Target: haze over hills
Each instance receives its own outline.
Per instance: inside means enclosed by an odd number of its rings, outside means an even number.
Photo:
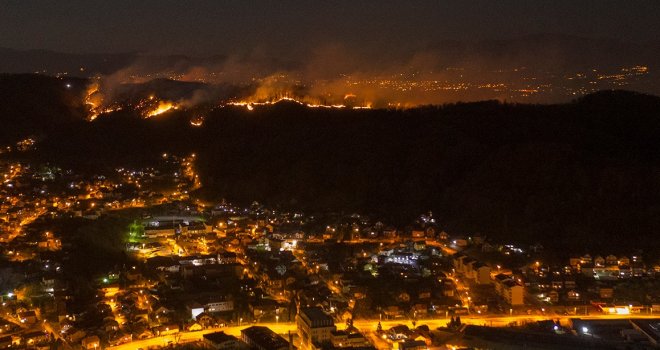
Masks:
[[[477,63],[484,64],[486,69],[504,69],[526,67],[533,69],[573,68],[582,69],[598,67],[605,69],[615,66],[642,64],[657,66],[660,61],[660,42],[654,41],[635,43],[611,39],[601,39],[555,34],[534,34],[511,39],[470,41],[444,40],[404,55],[397,53],[375,53],[366,49],[353,55],[354,63],[362,63],[359,59],[369,59],[371,67],[382,69],[405,63],[413,57],[423,55],[427,56],[440,66],[458,67]],[[260,65],[271,65],[270,71],[286,70],[302,68],[309,57],[303,56],[285,59],[273,57],[235,54],[230,52],[206,57],[183,55],[163,55],[134,52],[114,54],[94,53],[68,53],[44,50],[17,50],[9,48],[0,48],[0,72],[9,73],[28,73],[39,72],[54,74],[67,72],[71,75],[87,77],[99,74],[110,74],[139,61],[146,62],[144,69],[146,73],[154,74],[168,70],[176,70],[182,72],[197,66],[217,67],[232,57],[240,57],[246,60],[260,60]]]
[[[660,80],[656,72],[660,64],[660,42],[637,43],[551,34],[539,34],[504,40],[463,41],[445,40],[406,53],[378,52],[371,48],[356,48],[330,44],[291,57],[271,56],[264,52],[243,54],[229,52],[207,57],[132,53],[118,54],[93,54],[63,53],[39,50],[25,51],[0,49],[0,73],[39,73],[63,77],[94,77],[113,83],[143,83],[153,79],[161,79],[241,86],[258,85],[277,90],[275,95],[288,95],[297,86],[308,90],[310,99],[337,104],[347,95],[355,95],[358,100],[381,107],[402,106],[407,107],[461,101],[477,101],[487,99],[531,103],[567,102],[574,98],[603,89],[626,89],[660,95]]]
[[[655,236],[660,228],[660,158],[657,152],[657,141],[660,137],[660,97],[621,91],[595,93],[566,104],[542,105],[508,104],[492,101],[406,109],[386,109],[312,108],[288,99],[272,105],[228,105],[203,108],[182,106],[148,118],[133,106],[106,114],[91,122],[86,119],[88,111],[83,101],[86,80],[68,80],[36,75],[4,75],[0,77],[0,112],[7,127],[0,134],[1,144],[12,144],[30,135],[37,141],[35,151],[2,157],[25,157],[70,168],[97,172],[128,164],[147,164],[164,153],[197,153],[203,186],[197,195],[214,199],[225,198],[243,203],[258,200],[288,209],[356,211],[406,222],[420,213],[431,209],[445,228],[453,232],[480,233],[493,237],[554,246],[569,243],[578,251],[585,247],[618,248],[646,247],[657,250]],[[190,124],[198,113],[204,113],[203,125]],[[160,82],[170,90],[179,82]],[[65,82],[81,87],[66,88]],[[624,238],[635,232],[635,240]],[[155,85],[144,85],[149,92]]]

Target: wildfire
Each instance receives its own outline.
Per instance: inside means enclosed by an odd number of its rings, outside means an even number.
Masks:
[[[114,107],[100,108],[98,107],[92,110],[90,114],[88,115],[88,119],[89,121],[93,121],[99,116],[102,114],[105,114],[121,110],[121,107],[116,106]]]
[[[204,121],[204,117],[202,116],[196,116],[190,120],[190,124],[195,127],[200,127],[202,126]]]
[[[155,109],[153,109],[149,111],[145,114],[145,117],[148,118],[162,114],[169,111],[173,109],[175,110],[178,109],[178,106],[171,102],[167,101],[159,101],[158,104]]]
[[[100,107],[102,100],[102,96],[99,91],[99,83],[92,83],[87,88],[84,100],[85,105],[88,106],[89,111],[88,120],[92,121],[97,118],[100,113],[99,107]]]
[[[244,101],[230,102],[226,103],[226,105],[246,107],[248,111],[253,111],[256,106],[262,106],[273,105],[285,101],[291,102],[310,108],[330,108],[341,109],[345,108],[358,109],[370,109],[372,108],[370,103],[368,103],[363,106],[354,106],[350,107],[346,105],[342,104],[332,104],[330,105],[304,102],[290,97],[280,97],[280,98],[267,101]]]

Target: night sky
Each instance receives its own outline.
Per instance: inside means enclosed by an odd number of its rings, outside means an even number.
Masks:
[[[443,39],[472,40],[509,38],[538,33],[564,34],[642,42],[658,39],[660,31],[660,1],[532,1],[395,1],[389,0],[367,1],[230,1],[183,1],[179,0],[139,1],[96,1],[84,0],[46,1],[4,0],[0,5],[0,47],[19,49],[45,49],[81,53],[103,53],[130,52],[207,55],[241,52],[264,52],[291,57],[322,44],[333,43],[356,49],[402,52],[419,49]]]

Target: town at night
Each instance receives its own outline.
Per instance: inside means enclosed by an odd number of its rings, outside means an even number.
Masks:
[[[0,8],[0,349],[114,350],[197,349],[250,350],[660,349],[660,140],[660,3],[653,1],[397,1],[123,1],[70,0],[63,2],[6,0]]]

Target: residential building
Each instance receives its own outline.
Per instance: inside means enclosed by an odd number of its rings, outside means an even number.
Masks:
[[[513,280],[509,280],[504,283],[502,290],[502,295],[506,302],[513,306],[520,305],[524,305],[524,292],[523,287]]]
[[[411,341],[407,341],[398,343],[399,349],[402,350],[424,350],[428,349],[427,345],[424,341],[418,340],[415,340]]]
[[[331,342],[334,347],[339,348],[352,348],[365,346],[369,346],[370,344],[366,338],[362,334],[358,333],[350,333],[344,330],[339,330],[331,332]]]
[[[477,262],[474,266],[474,278],[477,284],[490,284],[491,282],[490,273],[491,275],[491,268],[483,263]]]
[[[296,318],[298,333],[301,339],[301,345],[304,350],[313,349],[315,343],[331,342],[332,332],[336,330],[333,319],[328,315],[319,307],[310,307],[308,308],[301,308]]]
[[[95,336],[90,336],[83,339],[81,343],[83,349],[91,350],[92,349],[99,349],[100,347],[100,340],[98,336],[94,335]]]
[[[242,342],[234,336],[228,335],[223,332],[213,332],[215,333],[204,334],[203,339],[204,343],[213,349],[220,350],[236,350],[241,349],[244,347]]]
[[[495,288],[497,293],[509,304],[513,306],[520,305],[524,305],[524,288],[517,282],[509,276],[503,274],[499,274],[495,276]]]

